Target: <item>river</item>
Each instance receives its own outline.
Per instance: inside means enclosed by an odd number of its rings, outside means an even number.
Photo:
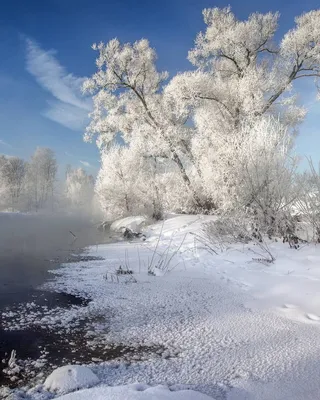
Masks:
[[[23,301],[28,298],[33,291],[49,277],[48,270],[55,268],[68,257],[70,253],[78,249],[106,240],[107,236],[98,231],[97,225],[86,216],[67,214],[47,215],[0,213],[0,309],[11,304]]]
[[[108,233],[99,232],[97,224],[88,217],[83,215],[67,214],[34,214],[0,213],[0,315],[21,305],[33,301],[39,306],[45,305],[50,308],[58,307],[68,307],[72,305],[79,305],[83,300],[67,294],[46,292],[38,289],[40,285],[53,276],[48,271],[57,268],[63,262],[68,261],[71,255],[78,252],[85,247],[110,240]],[[7,330],[0,322],[0,359],[8,360],[11,350],[15,349],[21,358],[37,358],[39,354],[39,348],[43,347],[47,348],[59,339],[55,337],[53,331],[48,335],[46,331],[32,330]],[[0,369],[0,385],[6,382],[6,377],[1,373],[3,365]]]

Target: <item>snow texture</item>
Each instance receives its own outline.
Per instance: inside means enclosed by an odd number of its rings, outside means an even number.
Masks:
[[[56,400],[93,400],[91,399],[100,400],[211,400],[212,398],[200,393],[190,390],[171,391],[165,386],[148,387],[147,385],[136,384],[134,385],[111,387],[105,386],[83,390],[60,397]]]
[[[99,384],[99,379],[88,367],[76,365],[68,365],[56,369],[49,375],[45,381],[44,386],[46,390],[55,392],[60,393],[67,393],[79,389],[86,388]]]
[[[87,334],[90,341],[96,340],[104,346],[122,344],[136,348],[162,349],[143,353],[139,356],[124,355],[113,361],[103,360],[91,366],[103,384],[114,386],[145,382],[149,385],[166,385],[171,389],[176,385],[204,393],[218,400],[287,400],[314,400],[319,397],[320,355],[320,296],[319,292],[320,270],[320,247],[309,244],[297,250],[289,248],[288,244],[271,242],[269,246],[276,259],[274,263],[265,265],[257,261],[254,244],[229,246],[226,251],[211,255],[195,238],[201,231],[202,223],[215,219],[210,216],[174,216],[167,220],[148,227],[149,234],[145,242],[123,242],[97,246],[88,249],[88,255],[105,257],[101,260],[67,264],[52,273],[57,275],[45,287],[92,299],[86,307],[64,310],[47,317],[51,325],[57,320],[68,326],[86,315],[99,317]],[[106,273],[115,273],[119,265],[128,265],[136,281],[106,281]],[[151,263],[158,270],[162,259],[170,260],[171,273],[148,275],[148,267]],[[47,399],[32,392],[33,400]]]

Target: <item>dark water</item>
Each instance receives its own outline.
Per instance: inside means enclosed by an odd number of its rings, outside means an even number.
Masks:
[[[46,280],[52,277],[48,271],[52,269],[59,268],[59,264],[66,261],[72,261],[76,259],[72,254],[80,253],[85,246],[108,241],[108,234],[99,232],[97,228],[97,223],[84,216],[66,214],[62,215],[25,215],[0,213],[0,317],[2,311],[14,310],[23,303],[34,302],[38,307],[45,306],[49,309],[57,307],[84,306],[89,301],[67,294],[41,291],[36,288]],[[16,349],[18,357],[22,359],[31,358],[36,359],[39,355],[39,351],[47,347],[49,352],[54,349],[55,344],[59,343],[62,354],[67,352],[68,342],[63,335],[58,336],[54,331],[40,328],[31,328],[26,330],[8,331],[2,325],[2,318],[0,318],[0,384],[6,383],[6,377],[2,374],[2,370],[5,366],[1,361],[2,359],[7,360],[12,349]],[[60,359],[64,356],[60,354]]]
[[[27,302],[34,293],[34,290],[50,276],[48,270],[58,267],[60,263],[66,261],[72,252],[77,252],[81,248],[108,240],[108,235],[98,231],[96,223],[85,216],[73,215],[25,215],[0,213],[0,310],[5,306],[19,302]]]

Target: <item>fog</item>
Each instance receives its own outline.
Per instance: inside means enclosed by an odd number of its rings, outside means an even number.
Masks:
[[[0,213],[0,306],[14,302],[24,300],[25,296],[49,277],[48,270],[56,265],[48,260],[55,259],[62,260],[69,255],[71,251],[106,240],[104,236],[97,229],[97,222],[85,215],[68,213],[52,214],[36,214]]]

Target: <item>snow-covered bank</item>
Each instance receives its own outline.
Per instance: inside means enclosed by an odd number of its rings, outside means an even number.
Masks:
[[[212,398],[200,393],[190,390],[170,391],[168,387],[162,386],[149,387],[146,385],[137,384],[135,385],[111,387],[106,386],[80,391],[76,393],[72,393],[58,398],[58,400],[89,400],[93,399],[98,400],[211,400]]]
[[[112,387],[105,385],[100,385],[99,387],[89,388],[99,384],[99,378],[88,368],[83,366],[69,365],[57,369],[47,378],[44,385],[47,390],[57,393],[66,393],[77,390],[76,393],[65,394],[56,400],[90,400],[94,399],[99,400],[211,400],[212,398],[192,390],[185,390],[177,388],[172,388],[162,385],[151,387],[145,384],[133,384],[129,385]]]
[[[96,246],[89,249],[89,255],[105,257],[104,260],[67,264],[57,272],[56,278],[47,284],[52,289],[80,295],[91,300],[87,307],[61,311],[58,316],[60,321],[74,321],[90,313],[98,317],[87,334],[87,342],[97,341],[104,346],[122,344],[148,349],[142,353],[126,354],[113,361],[98,360],[90,366],[103,384],[114,386],[145,382],[150,385],[183,385],[217,399],[241,399],[284,400],[316,399],[320,391],[318,359],[320,355],[320,324],[317,320],[320,297],[316,289],[319,277],[317,266],[320,255],[320,248],[311,245],[295,250],[282,243],[269,244],[276,259],[274,264],[265,265],[253,260],[256,256],[248,246],[232,246],[225,252],[217,255],[208,253],[195,238],[195,234],[200,234],[202,223],[215,217],[189,216],[177,216],[148,228],[148,237],[145,242],[135,241]],[[30,391],[31,399],[46,399],[45,391]],[[120,265],[125,269],[132,270],[134,274],[116,274]],[[164,265],[170,265],[165,271],[161,269]],[[153,273],[158,269],[164,273]]]
[[[86,281],[86,287],[93,285],[92,291],[77,287],[76,294],[80,289],[80,294],[91,296],[99,288],[94,285],[100,280],[102,274],[115,272],[119,265],[128,264],[133,271],[138,274],[137,279],[144,279],[147,271],[148,264],[152,263],[152,267],[157,270],[157,265],[162,261],[161,255],[165,252],[172,254],[179,250],[170,261],[171,277],[182,277],[195,274],[204,274],[216,278],[234,288],[239,287],[254,297],[246,303],[251,307],[257,307],[267,309],[271,308],[278,313],[292,319],[297,319],[308,324],[311,321],[310,315],[320,316],[320,296],[318,292],[318,283],[320,279],[320,246],[312,244],[303,245],[298,250],[292,249],[286,244],[279,242],[269,243],[270,250],[276,259],[275,263],[266,265],[257,261],[257,250],[254,243],[246,245],[230,245],[228,249],[215,255],[210,254],[203,249],[203,245],[196,239],[197,235],[201,235],[202,223],[216,219],[209,216],[174,216],[164,222],[160,222],[144,229],[149,237],[145,244],[139,242],[129,243],[121,243],[96,246],[89,249],[89,255],[104,257],[106,261],[82,264],[68,267],[68,271],[72,268],[79,268],[84,276],[92,268],[91,278]],[[135,218],[131,217],[115,223],[115,227],[123,226],[133,228],[141,225],[145,221],[140,217]],[[73,285],[69,287],[67,281],[63,288],[60,280],[54,283],[65,290],[70,291]],[[154,252],[160,235],[160,240],[154,256]],[[69,272],[63,271],[63,276]],[[83,271],[82,265],[86,267]]]

